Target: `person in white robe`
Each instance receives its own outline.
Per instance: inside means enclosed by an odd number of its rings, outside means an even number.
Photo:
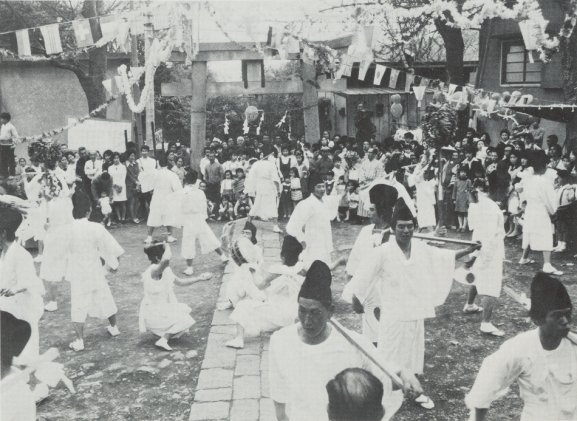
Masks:
[[[150,204],[153,192],[156,175],[158,167],[158,163],[156,159],[149,157],[150,148],[146,145],[141,146],[141,157],[136,161],[139,167],[138,180],[140,184],[140,193],[141,205],[142,205],[146,215],[148,215],[150,208]]]
[[[326,386],[329,381],[346,368],[362,368],[374,374],[384,385],[383,404],[385,411],[385,420],[391,419],[402,403],[403,397],[401,391],[394,391],[391,380],[378,370],[364,354],[329,323],[334,311],[330,287],[331,279],[330,269],[324,262],[314,261],[298,294],[298,316],[299,322],[283,328],[273,334],[270,342],[269,365],[270,395],[274,403],[278,420],[305,421],[328,421],[327,407],[328,397]],[[409,371],[381,358],[369,340],[360,334],[345,329],[346,333],[360,346],[391,371],[399,375],[403,383],[404,390],[409,393],[421,393],[422,389],[414,374]]]
[[[29,252],[20,245],[15,236],[17,230],[23,219],[18,211],[8,208],[0,208],[0,244],[2,248],[0,255],[0,309],[9,312],[17,318],[29,322],[31,329],[31,337],[23,351],[18,358],[18,364],[26,365],[36,361],[39,355],[39,331],[38,324],[44,312],[42,295],[45,291],[42,282],[37,276],[32,257]]]
[[[278,226],[278,201],[282,187],[276,166],[268,158],[254,162],[247,176],[245,183],[245,192],[251,196],[255,196],[255,201],[249,213],[248,219],[250,223],[256,217],[265,220],[272,219],[274,226],[273,231],[278,233],[282,232]]]
[[[265,301],[259,301],[246,297],[238,302],[229,318],[237,323],[237,333],[235,338],[225,344],[229,347],[239,349],[243,349],[245,335],[255,336],[263,332],[269,332],[294,323],[297,316],[297,297],[304,278],[299,274],[303,268],[302,263],[298,261],[299,256],[303,249],[301,244],[294,237],[287,235],[284,239],[281,251],[281,264],[272,265],[269,269],[269,274],[258,288],[265,292]]]
[[[187,286],[200,281],[211,279],[212,274],[204,274],[199,277],[182,280],[175,276],[170,267],[170,260],[172,255],[169,243],[160,243],[147,246],[144,250],[152,265],[141,275],[144,287],[144,297],[141,303],[139,315],[139,330],[143,333],[148,330],[161,338],[154,345],[171,352],[172,348],[168,344],[168,340],[178,338],[188,331],[191,326],[197,322],[190,316],[191,308],[183,303],[179,303],[173,289],[173,285]]]
[[[73,196],[74,209],[73,214],[75,219],[68,229],[65,246],[68,255],[65,278],[71,283],[71,316],[77,338],[68,346],[75,351],[80,351],[84,349],[84,324],[88,316],[108,320],[111,325],[106,328],[113,337],[120,334],[116,321],[117,308],[110,289],[106,279],[106,269],[102,263],[102,259],[112,272],[117,271],[119,264],[118,258],[125,252],[110,233],[100,224],[87,220],[92,210],[90,200],[84,192],[78,191]]]
[[[208,217],[207,210],[207,200],[204,191],[200,190],[196,184],[198,176],[196,171],[192,170],[185,175],[185,185],[184,190],[178,192],[181,197],[181,202],[174,201],[174,206],[180,208],[181,216],[177,219],[181,221],[177,226],[183,226],[183,234],[181,251],[182,257],[186,260],[187,268],[182,272],[188,276],[192,276],[193,272],[193,261],[196,256],[196,240],[200,242],[201,254],[205,254],[215,251],[221,258],[224,263],[229,260],[221,248],[221,243],[205,221]]]
[[[324,262],[329,265],[331,264],[331,253],[333,250],[332,234],[329,214],[323,200],[325,193],[325,184],[321,174],[314,172],[309,179],[309,188],[311,195],[297,205],[292,214],[286,227],[286,233],[305,243],[305,249],[302,255],[304,267],[307,270],[316,259]]]
[[[371,291],[366,294],[365,306],[361,306],[355,294],[356,284],[351,281],[364,257],[375,248],[388,241],[391,233],[390,224],[393,209],[398,197],[398,192],[396,188],[385,184],[377,184],[369,190],[370,202],[369,212],[372,224],[362,228],[354,244],[346,265],[346,269],[350,279],[343,291],[342,298],[353,305],[353,310],[362,314],[363,323],[362,330],[363,335],[369,339],[373,344],[378,344],[378,327],[380,311],[380,299],[376,285],[377,278],[373,279]]]
[[[425,152],[423,153],[421,161],[415,168],[414,172],[408,176],[409,185],[414,185],[416,189],[416,197],[417,219],[420,230],[431,228],[432,230],[436,226],[435,207],[436,202],[435,191],[436,178],[427,179],[427,175],[430,171],[429,161]]]
[[[480,248],[480,244],[463,250],[443,250],[412,239],[416,223],[414,215],[406,205],[401,197],[395,206],[391,222],[396,239],[375,248],[364,257],[351,281],[357,283],[355,294],[363,306],[376,282],[381,300],[378,342],[379,353],[386,360],[410,369],[417,374],[422,374],[424,366],[424,319],[435,317],[435,307],[443,304],[451,288],[456,260],[469,254]],[[435,405],[429,397],[423,395],[416,398],[416,403],[427,409],[432,409]]]
[[[524,199],[527,203],[524,216],[522,248],[523,246],[523,253],[519,263],[523,265],[534,263],[529,257],[530,250],[542,251],[544,263],[542,271],[556,275],[564,274],[551,264],[551,252],[553,248],[553,239],[554,229],[550,218],[557,211],[557,200],[553,184],[547,173],[547,166],[548,159],[544,151],[534,151],[530,163],[533,168],[533,175],[528,172],[524,174],[522,183],[518,183],[516,188],[523,193]]]
[[[73,221],[72,212],[71,192],[65,179],[52,170],[48,170],[47,172],[36,176],[31,182],[31,188],[38,189],[41,200],[46,210],[46,233],[43,243],[44,244],[39,275],[46,283],[46,296],[47,302],[45,306],[45,311],[57,311],[57,303],[58,285],[64,278],[67,256],[64,249],[67,229]],[[52,189],[51,183],[57,188]]]
[[[172,235],[173,230],[172,226],[177,223],[171,216],[171,209],[174,205],[171,200],[167,200],[170,196],[170,194],[183,188],[177,174],[168,169],[166,157],[159,161],[160,168],[157,172],[155,177],[152,198],[150,205],[150,209],[147,221],[148,231],[148,237],[143,241],[147,244],[152,243],[152,237],[155,228],[165,226],[167,230],[167,242],[171,243],[177,240]]]
[[[465,403],[471,411],[470,421],[482,421],[487,419],[487,414],[492,402],[505,395],[512,383],[517,382],[524,405],[520,418],[511,414],[513,418],[523,421],[544,421],[573,420],[577,419],[577,335],[569,330],[573,306],[571,300],[563,283],[547,274],[538,271],[533,280],[531,286],[531,305],[529,314],[538,328],[520,334],[504,343],[497,351],[485,359],[482,365],[472,388],[465,398]]]
[[[468,217],[469,227],[473,230],[472,241],[478,241],[483,245],[481,249],[474,253],[472,259],[464,265],[470,268],[474,278],[474,285],[470,286],[468,301],[463,310],[466,314],[482,312],[483,316],[480,329],[484,333],[500,337],[504,336],[504,332],[494,326],[491,322],[493,311],[497,305],[501,291],[503,271],[503,261],[505,257],[504,239],[505,235],[503,213],[497,204],[488,197],[489,185],[484,179],[476,179],[473,183],[473,191],[469,192],[469,208]],[[477,294],[483,295],[483,306],[479,307],[474,302]]]

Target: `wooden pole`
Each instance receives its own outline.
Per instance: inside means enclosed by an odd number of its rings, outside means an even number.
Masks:
[[[158,158],[156,155],[156,145],[155,132],[154,123],[152,120],[150,123],[151,131],[152,135],[151,136],[153,147],[154,154],[154,158],[156,159]]]
[[[192,64],[192,85],[191,108],[191,138],[190,142],[191,152],[191,167],[197,171],[200,169],[200,161],[203,155],[203,151],[206,137],[206,114],[207,92],[207,62],[195,61]]]
[[[142,113],[132,113],[132,121],[134,122],[135,126],[134,138],[133,139],[137,146],[137,154],[139,154],[141,144],[143,140],[142,137]],[[139,65],[138,54],[137,40],[137,36],[133,35],[131,38],[131,66],[137,67]],[[132,89],[133,97],[137,103],[140,96],[140,89],[138,84],[133,84]],[[134,1],[132,0],[130,2],[130,9],[134,11]]]
[[[126,130],[124,130],[125,146],[125,150],[128,151],[128,131]]]
[[[305,131],[305,140],[311,144],[319,142],[320,138],[319,116],[318,109],[318,94],[317,89],[315,86],[317,78],[316,77],[316,68],[314,64],[308,64],[301,61],[301,71],[303,83],[303,107],[307,107],[303,110]]]
[[[431,241],[441,241],[441,242],[457,244],[470,246],[477,245],[479,244],[477,242],[457,239],[456,239],[444,237],[440,237],[418,234],[413,234],[413,238]]]
[[[151,21],[151,17],[150,14],[147,18],[148,20],[145,26],[144,36],[145,42],[145,57],[147,61],[149,59],[151,43],[151,38],[153,34],[153,25]],[[150,86],[152,91],[146,104],[146,123],[153,123],[155,120],[154,93],[154,86]],[[154,133],[146,133],[146,142],[150,143],[153,139]]]

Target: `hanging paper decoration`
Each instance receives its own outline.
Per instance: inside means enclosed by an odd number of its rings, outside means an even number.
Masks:
[[[279,129],[283,126],[282,125],[286,123],[286,120],[288,112],[287,110],[284,115],[280,121],[274,126],[278,129]]]
[[[120,93],[125,93],[125,87],[123,83],[123,80],[121,76],[114,76],[117,88]]]
[[[418,106],[420,107],[423,98],[426,90],[426,87],[424,86],[413,86],[413,90],[415,94],[415,96],[418,102]]]
[[[449,84],[448,93],[449,96],[452,96],[458,86],[459,85],[453,84]]]
[[[158,7],[155,11],[152,16],[152,21],[153,27],[155,31],[157,30],[166,29],[170,27],[170,17],[169,19],[170,8],[162,7]]]
[[[78,47],[87,47],[93,45],[94,43],[89,20],[87,19],[74,21],[73,20],[72,25],[76,39],[76,43]]]
[[[411,88],[411,84],[412,85],[415,78],[415,75],[412,73],[406,73],[405,90],[405,92],[410,92]]]
[[[359,72],[358,79],[361,80],[365,80],[366,74],[372,62],[371,60],[365,60],[360,62]]]
[[[258,126],[256,130],[257,137],[259,134],[260,136],[261,129],[264,119],[264,112],[262,112],[261,115],[260,121]]]
[[[243,132],[245,135],[249,133],[250,130],[249,125],[248,118],[245,118],[243,125]]]
[[[396,69],[391,69],[391,71],[389,81],[389,87],[393,89],[395,89],[397,84],[398,76],[399,78],[400,71]]]
[[[227,116],[225,115],[224,131],[224,134],[229,134],[229,120]]]
[[[63,52],[62,48],[58,24],[53,24],[40,27],[41,32],[44,39],[46,54],[57,54]]]
[[[131,47],[129,35],[130,26],[129,23],[123,20],[120,20],[117,27],[115,41],[120,50],[126,53],[130,51]]]
[[[107,79],[107,80],[102,81],[102,83],[105,88],[109,94],[112,94],[112,83],[111,79]]]
[[[145,25],[144,27],[145,20],[143,16],[139,16],[139,17],[133,20],[130,24],[130,31],[131,35],[140,35],[145,33]]]
[[[376,64],[374,79],[373,84],[376,85],[380,85],[383,77],[387,68],[386,66],[383,66],[379,64]]]
[[[533,51],[538,49],[538,42],[547,25],[548,21],[543,19],[542,18],[541,22],[536,22],[532,20],[526,20],[519,23],[519,27],[522,35],[526,50],[528,50],[528,56],[530,63],[534,63]]]
[[[519,105],[530,105],[533,101],[534,97],[533,96],[529,94],[524,94],[526,95],[521,96],[519,100]]]
[[[117,31],[118,17],[114,16],[99,17],[100,26],[102,34],[102,38],[98,40],[98,44],[102,45],[111,41],[115,39]]]
[[[21,30],[15,31],[18,49],[18,56],[31,56],[31,49],[28,29]]]

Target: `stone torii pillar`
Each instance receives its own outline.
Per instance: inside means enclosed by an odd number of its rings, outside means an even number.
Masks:
[[[206,133],[206,115],[207,93],[207,61],[192,61],[192,76],[191,117],[191,140],[190,144],[191,148],[190,166],[197,171],[201,170],[199,164],[202,157],[205,145]]]
[[[303,111],[304,116],[305,134],[306,143],[314,143],[320,141],[320,126],[318,108],[318,100],[316,69],[314,64],[308,64],[301,60],[301,72],[303,84],[303,107],[307,107]]]

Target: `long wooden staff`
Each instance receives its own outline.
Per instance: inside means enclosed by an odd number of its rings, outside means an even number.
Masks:
[[[329,323],[340,333],[357,349],[363,354],[385,374],[389,377],[396,386],[401,389],[403,388],[403,383],[399,376],[395,374],[392,370],[386,367],[380,362],[375,359],[368,351],[347,333],[345,329],[335,318],[329,319]]]
[[[444,237],[440,237],[418,234],[413,234],[413,238],[431,241],[438,241],[447,243],[451,243],[471,246],[479,244],[477,242],[457,239],[456,239]]]

